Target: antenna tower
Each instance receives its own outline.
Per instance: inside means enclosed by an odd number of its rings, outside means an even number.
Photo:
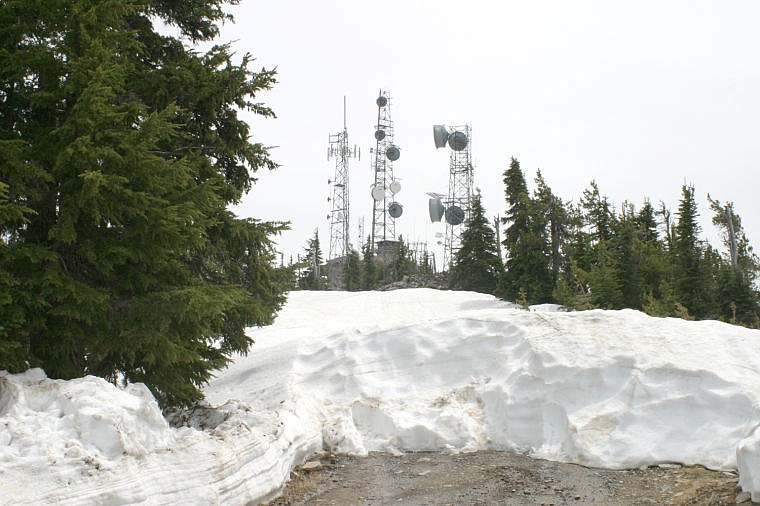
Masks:
[[[350,251],[349,206],[349,158],[359,158],[359,152],[355,146],[349,149],[346,122],[346,99],[344,95],[343,106],[343,131],[337,134],[331,134],[329,138],[328,159],[335,159],[335,174],[333,180],[328,180],[328,184],[332,184],[331,211],[329,215],[330,223],[330,242],[328,258],[330,260],[347,257]]]
[[[390,117],[390,97],[389,92],[381,90],[376,102],[378,109],[378,117],[374,135],[376,144],[373,155],[374,182],[372,186],[371,193],[373,200],[373,213],[370,251],[377,251],[378,244],[383,243],[395,242],[395,219],[401,216],[403,209],[400,203],[395,201],[395,195],[401,188],[400,183],[394,179],[393,164],[400,156],[400,150],[393,142],[393,123]]]
[[[474,169],[472,164],[471,147],[471,126],[467,125],[452,126],[434,125],[434,140],[437,148],[443,147],[447,145],[451,148],[449,163],[449,179],[448,194],[441,208],[445,217],[446,225],[444,248],[444,269],[448,269],[461,245],[461,234],[463,230],[463,224],[469,219],[473,192]],[[438,220],[442,216],[438,215]]]

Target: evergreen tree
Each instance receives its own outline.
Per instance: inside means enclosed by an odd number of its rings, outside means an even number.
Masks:
[[[659,237],[655,209],[647,199],[644,204],[635,219],[636,233],[636,238],[634,242],[634,253],[639,259],[639,268],[641,308],[645,310],[644,304],[665,296],[660,287],[669,279],[671,268],[666,253],[666,247]]]
[[[201,397],[200,387],[237,352],[247,352],[252,341],[244,333],[246,326],[270,324],[283,301],[283,278],[275,268],[271,236],[284,228],[283,224],[238,219],[226,209],[251,189],[255,169],[275,167],[262,145],[249,142],[249,126],[237,117],[241,108],[263,116],[274,116],[270,109],[254,101],[256,94],[274,83],[273,71],[250,72],[250,55],[233,65],[228,46],[216,46],[203,55],[185,47],[180,39],[159,34],[152,24],[157,20],[175,26],[191,41],[210,41],[218,33],[217,22],[227,18],[220,0],[200,0],[180,5],[171,0],[150,0],[145,2],[72,0],[65,2],[4,2],[0,7],[0,210],[3,230],[0,287],[7,289],[0,298],[0,369],[20,370],[28,366],[42,366],[51,377],[70,378],[94,373],[113,381],[145,382],[163,404],[187,404]]]
[[[699,318],[706,311],[702,304],[702,299],[705,282],[703,273],[700,264],[702,253],[698,239],[699,227],[697,220],[698,215],[693,186],[682,185],[682,197],[679,204],[678,220],[675,230],[675,236],[673,244],[672,255],[674,268],[673,275],[674,288],[677,299],[689,312],[693,316]]]
[[[612,233],[612,226],[615,219],[608,198],[601,195],[597,183],[592,180],[588,189],[584,190],[583,196],[581,200],[581,206],[586,212],[586,220],[591,230],[591,237],[593,243],[610,240]]]
[[[506,226],[503,243],[507,256],[505,268],[499,284],[498,295],[509,300],[517,300],[521,287],[527,294],[528,300],[533,303],[550,302],[553,288],[550,265],[551,259],[546,216],[538,203],[534,202],[529,196],[523,173],[517,160],[512,158],[510,166],[504,173],[505,192],[508,208],[502,221]]]
[[[611,251],[606,247],[606,243],[603,240],[595,249],[597,256],[597,260],[593,265],[589,274],[590,296],[590,302],[595,307],[606,309],[618,309],[623,307],[623,299],[618,272],[615,267],[615,261]]]
[[[654,242],[658,240],[657,222],[655,216],[655,210],[648,198],[644,203],[640,211],[636,215],[634,222],[638,233],[638,237],[644,242]]]
[[[456,290],[465,290],[491,294],[495,291],[498,277],[502,269],[501,261],[498,256],[495,233],[486,217],[481,201],[480,189],[472,198],[470,216],[461,235],[461,242],[460,249],[456,252],[453,263],[449,273],[449,287]]]
[[[304,249],[304,255],[303,262],[304,268],[299,276],[298,287],[303,290],[327,290],[328,286],[326,275],[326,266],[323,265],[323,258],[317,229],[315,229],[313,237],[308,241],[307,245]]]
[[[641,309],[642,305],[642,291],[640,273],[641,266],[640,249],[638,245],[636,214],[632,204],[624,202],[619,219],[613,221],[613,232],[610,242],[610,251],[615,274],[620,291],[619,305],[610,305],[615,308],[621,307]]]
[[[417,267],[411,258],[409,248],[404,241],[403,237],[399,235],[397,247],[393,258],[387,271],[389,277],[383,281],[386,283],[390,283],[400,281],[406,276],[414,273]]]
[[[433,273],[432,262],[432,258],[427,250],[425,250],[419,262],[418,271],[419,269],[420,274],[429,275]]]
[[[358,252],[352,248],[347,256],[343,274],[344,278],[344,286],[346,291],[357,291],[361,289],[361,276],[362,270],[361,259]]]
[[[757,326],[760,319],[760,309],[758,305],[758,295],[754,288],[755,282],[760,271],[760,262],[748,240],[743,229],[740,216],[734,212],[732,203],[723,205],[717,200],[713,200],[708,194],[708,200],[713,213],[712,223],[721,229],[723,244],[727,251],[726,257],[720,268],[717,276],[718,294],[717,298],[719,315],[723,320],[750,326]]]
[[[371,237],[368,236],[362,251],[362,266],[361,285],[363,290],[371,290],[376,287],[377,279],[377,268],[371,246]]]
[[[550,267],[552,275],[552,287],[556,285],[558,281],[563,262],[562,253],[562,245],[565,241],[568,234],[568,230],[569,222],[568,213],[563,204],[561,199],[553,194],[539,170],[536,177],[536,189],[535,198],[538,208],[545,216],[544,220],[548,226],[550,247]]]

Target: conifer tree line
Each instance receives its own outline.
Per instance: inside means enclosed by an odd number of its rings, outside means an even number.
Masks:
[[[349,252],[340,267],[342,276],[342,289],[349,291],[360,291],[377,289],[394,282],[401,281],[408,276],[416,274],[432,274],[432,262],[426,251],[417,259],[410,247],[404,240],[403,236],[399,236],[395,249],[389,258],[383,259],[376,255],[370,247],[371,239],[368,237],[360,253],[352,248]],[[299,261],[290,263],[289,268],[296,272],[296,289],[305,290],[328,290],[328,268],[322,253],[318,233],[315,229],[313,237],[308,240]]]
[[[201,396],[200,387],[237,352],[247,352],[252,342],[244,327],[271,323],[293,281],[290,271],[276,267],[272,238],[287,225],[238,218],[226,209],[251,189],[255,170],[276,168],[263,145],[250,141],[250,126],[237,116],[241,109],[266,118],[275,114],[255,97],[276,82],[273,70],[252,71],[250,54],[235,64],[229,46],[216,46],[202,54],[186,46],[180,38],[160,34],[154,25],[158,20],[177,28],[189,42],[212,41],[218,33],[218,23],[231,18],[223,10],[226,0],[144,0],[8,0],[0,3],[0,369],[15,372],[41,366],[51,378],[72,378],[92,373],[115,382],[145,382],[163,405],[189,404]]]
[[[723,243],[720,251],[701,238],[694,186],[683,185],[677,211],[673,214],[662,202],[656,207],[647,199],[638,207],[626,201],[616,208],[592,180],[578,203],[564,202],[553,193],[540,172],[535,175],[535,191],[530,191],[518,161],[514,157],[503,175],[506,209],[502,219],[504,260],[499,255],[494,231],[486,218],[479,193],[474,196],[471,213],[461,237],[461,246],[450,267],[449,284],[452,289],[480,291],[525,304],[558,303],[573,309],[603,308],[608,309],[634,308],[656,316],[674,316],[691,319],[716,319],[757,328],[760,324],[760,305],[756,284],[760,263],[742,228],[740,216],[735,212],[731,203],[723,203],[708,196],[713,223],[723,231]]]

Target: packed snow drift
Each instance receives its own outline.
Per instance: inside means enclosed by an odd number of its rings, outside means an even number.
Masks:
[[[17,375],[0,374],[0,504],[245,504],[275,497],[292,469],[314,453],[326,450],[362,454],[372,451],[402,452],[418,450],[473,451],[484,449],[512,450],[543,458],[606,468],[628,468],[665,463],[700,464],[713,469],[739,469],[740,485],[760,501],[760,341],[760,332],[713,321],[695,322],[650,317],[632,310],[563,312],[552,306],[538,306],[528,312],[484,294],[415,289],[386,292],[294,292],[273,326],[249,330],[256,343],[248,356],[239,358],[205,388],[208,403],[181,415],[186,427],[171,428],[142,384],[120,389],[93,377],[70,381],[48,380],[40,369]]]

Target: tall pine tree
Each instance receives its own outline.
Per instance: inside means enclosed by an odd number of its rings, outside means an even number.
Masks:
[[[221,0],[200,0],[180,4],[169,0],[127,1],[70,0],[65,2],[11,1],[0,4],[0,197],[3,254],[0,260],[0,322],[0,369],[20,370],[28,366],[43,367],[51,377],[70,378],[92,373],[108,379],[145,382],[163,404],[187,404],[201,397],[200,386],[236,352],[247,352],[252,342],[243,332],[247,326],[269,324],[283,301],[283,278],[274,266],[273,235],[285,225],[238,219],[226,209],[252,188],[254,170],[275,167],[262,145],[250,142],[250,127],[237,116],[241,108],[266,117],[274,114],[254,98],[275,81],[273,71],[251,72],[249,55],[234,65],[227,46],[217,46],[202,55],[184,46],[180,39],[159,34],[152,24],[158,20],[176,27],[192,41],[211,41],[218,32],[217,23],[226,18]]]
[[[758,295],[754,287],[760,268],[760,261],[750,245],[742,226],[741,217],[733,210],[733,203],[722,204],[717,200],[713,200],[708,194],[708,201],[713,212],[712,223],[721,229],[723,244],[727,252],[718,274],[718,300],[720,317],[725,320],[750,326],[757,326],[760,319],[760,309]]]
[[[671,252],[673,264],[673,281],[676,298],[688,311],[690,315],[699,318],[708,310],[702,305],[703,292],[705,285],[704,273],[701,268],[702,249],[698,239],[700,228],[697,220],[698,212],[694,194],[694,186],[682,185],[682,196],[679,204],[678,219],[675,229],[675,236]]]
[[[304,290],[326,290],[328,286],[326,275],[326,266],[323,265],[323,258],[318,233],[318,229],[315,229],[313,237],[308,242],[304,250],[303,264],[305,267],[300,274],[298,280],[298,288]]]
[[[455,255],[448,279],[449,287],[456,290],[465,290],[491,294],[495,291],[498,277],[502,269],[502,264],[497,252],[495,232],[491,227],[482,205],[480,190],[478,190],[472,200],[469,218],[462,233],[460,247]]]
[[[550,302],[552,295],[552,283],[550,247],[548,238],[546,210],[541,208],[541,203],[530,198],[524,176],[518,161],[512,157],[510,167],[504,172],[505,195],[508,208],[502,222],[506,226],[503,243],[507,255],[505,268],[498,291],[499,295],[509,300],[516,301],[523,294],[531,303]]]

